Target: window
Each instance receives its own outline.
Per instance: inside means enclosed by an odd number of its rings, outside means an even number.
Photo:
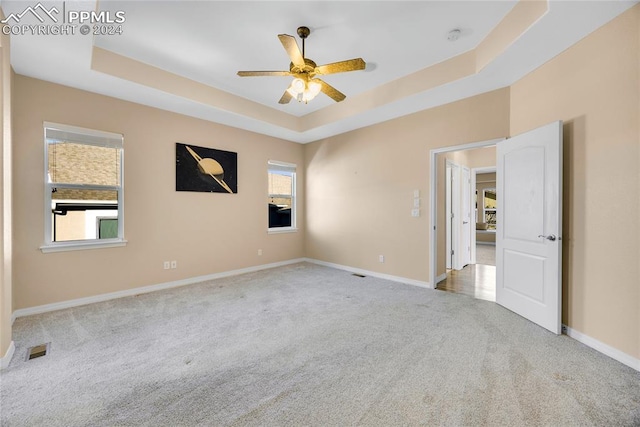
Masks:
[[[496,213],[497,201],[496,192],[495,188],[483,190],[483,220],[487,225],[487,230],[496,230]]]
[[[269,232],[275,232],[292,231],[296,230],[296,165],[287,163],[272,161],[268,161],[268,210]]]
[[[124,245],[123,230],[123,135],[51,123],[45,123],[45,245],[41,248],[44,252],[99,247]]]

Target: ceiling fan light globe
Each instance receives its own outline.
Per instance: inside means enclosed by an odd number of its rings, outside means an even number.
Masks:
[[[290,88],[295,94],[299,94],[304,92],[305,90],[305,82],[301,78],[298,78],[294,79],[290,87]]]
[[[308,85],[308,89],[311,94],[313,94],[313,98],[314,97],[321,91],[321,84],[317,82],[313,81],[310,81]]]
[[[313,99],[314,99],[317,94],[317,92],[315,93],[310,90],[305,90],[305,92],[303,94],[303,102],[307,103]]]

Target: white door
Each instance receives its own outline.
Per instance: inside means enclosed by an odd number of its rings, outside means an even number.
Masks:
[[[471,259],[471,187],[470,170],[463,166],[462,171],[461,185],[462,201],[462,207],[461,211],[462,217],[461,245],[460,246],[461,264],[463,267],[471,263]]]
[[[452,269],[452,215],[453,211],[452,206],[452,199],[451,195],[452,187],[451,183],[452,177],[452,170],[450,164],[446,163],[445,195],[445,202],[446,206],[445,213],[446,219],[445,217],[446,252],[445,256],[446,260],[446,269]]]
[[[562,226],[562,122],[556,122],[497,143],[497,194],[499,202],[497,208],[497,231],[496,235],[497,277],[496,301],[503,306],[557,334],[561,333]]]

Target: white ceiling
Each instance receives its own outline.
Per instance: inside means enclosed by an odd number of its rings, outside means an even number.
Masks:
[[[312,112],[333,107],[334,102],[322,94],[307,105],[293,101],[285,106],[277,103],[289,83],[290,77],[263,77],[241,78],[236,75],[237,70],[288,70],[289,60],[277,37],[281,33],[295,35],[297,26],[307,25],[312,32],[306,43],[306,56],[321,64],[359,57],[367,62],[367,70],[322,77],[351,98],[475,48],[516,4],[516,0],[494,1],[337,1],[254,1],[129,1],[101,0],[98,7],[102,11],[124,11],[127,20],[122,24],[123,34],[93,37],[89,35],[45,36],[18,35],[11,38],[11,61],[16,73],[119,98],[298,142],[308,142],[509,85],[550,59],[637,2],[633,1],[550,1],[549,11],[481,72],[324,125],[300,132],[165,92],[92,70],[91,58],[94,45],[287,113],[294,120]],[[96,1],[42,1],[43,6],[69,10],[96,10]],[[19,13],[37,1],[1,1],[4,14]],[[447,33],[455,27],[463,32],[456,42],[447,41]]]

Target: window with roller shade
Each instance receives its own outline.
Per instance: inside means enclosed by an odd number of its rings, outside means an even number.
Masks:
[[[86,246],[108,245],[117,246],[124,241],[123,212],[123,136],[119,134],[45,122],[45,242],[42,251],[76,249]]]

